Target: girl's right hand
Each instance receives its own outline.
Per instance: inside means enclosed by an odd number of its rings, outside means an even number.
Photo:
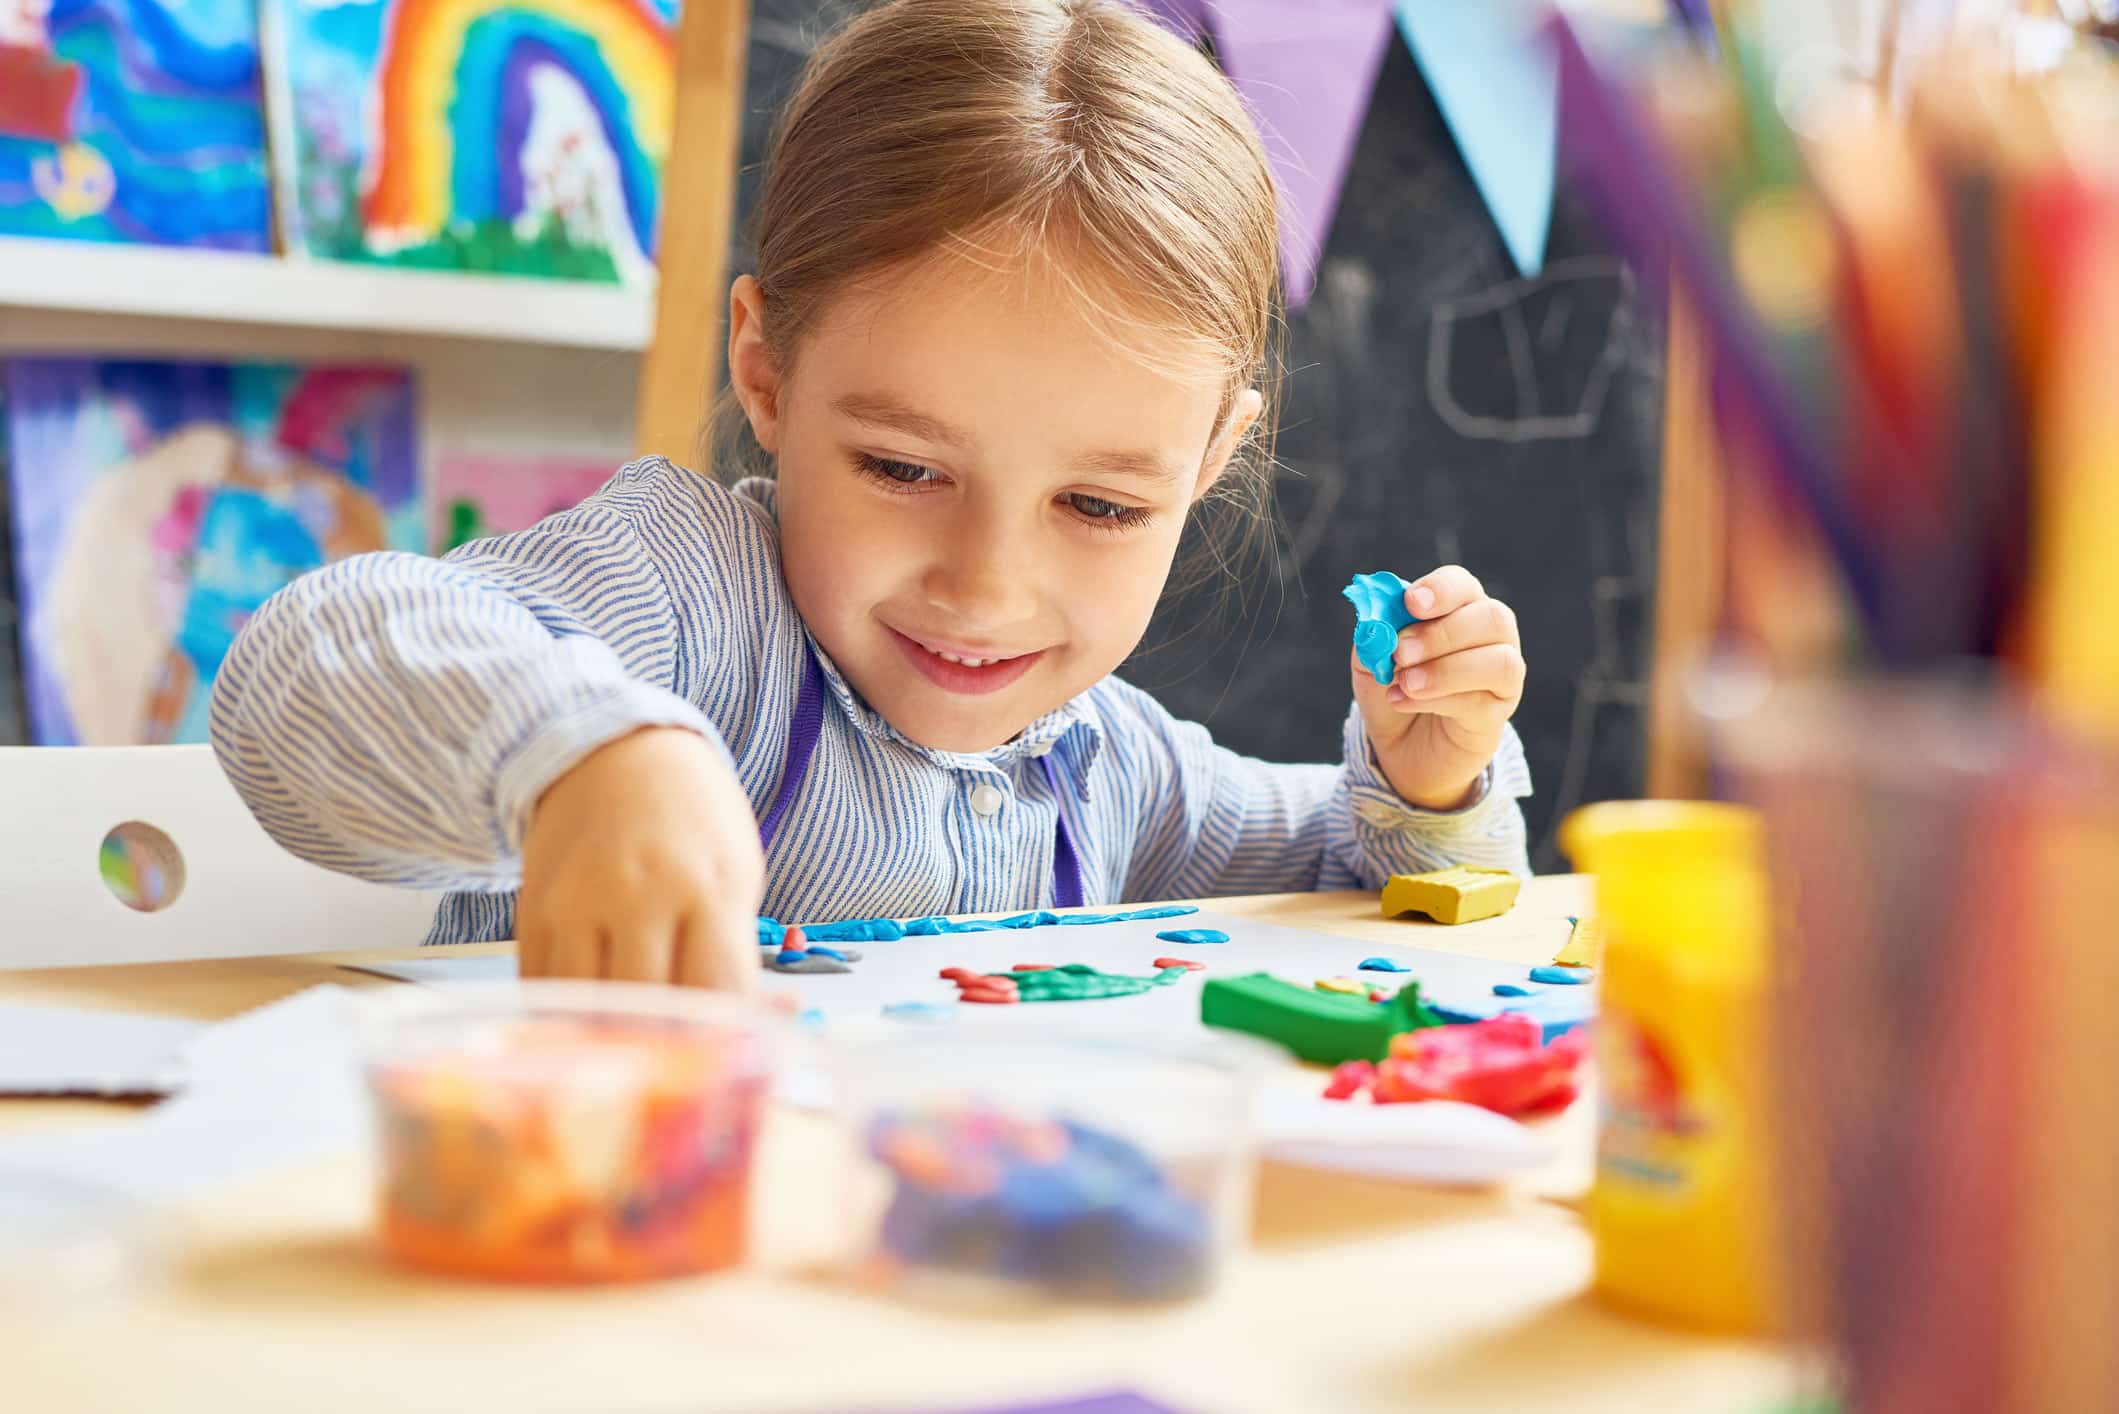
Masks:
[[[516,926],[521,975],[664,982],[752,993],[759,977],[756,917],[763,890],[764,863],[749,799],[725,761],[700,735],[679,728],[646,728],[600,747],[551,784],[535,806],[525,840]]]

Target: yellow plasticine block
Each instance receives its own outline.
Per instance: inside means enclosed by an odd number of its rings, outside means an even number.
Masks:
[[[1570,920],[1573,925],[1569,940],[1554,960],[1554,966],[1592,968],[1597,966],[1602,945],[1601,930],[1593,918],[1575,918]]]
[[[1388,919],[1416,911],[1444,924],[1457,924],[1495,917],[1507,912],[1514,905],[1520,890],[1520,879],[1509,870],[1461,866],[1414,876],[1399,875],[1390,877],[1381,893],[1382,913]]]
[[[1367,997],[1370,987],[1343,977],[1318,978],[1314,984],[1315,989],[1321,991]]]

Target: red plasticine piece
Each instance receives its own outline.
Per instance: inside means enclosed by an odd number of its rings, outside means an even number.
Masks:
[[[1184,968],[1190,971],[1201,971],[1206,970],[1205,964],[1193,960],[1168,957],[1158,957],[1152,961],[1152,966],[1158,969],[1162,969],[1175,966]]]
[[[943,968],[938,975],[943,979],[961,983],[983,980],[987,975],[965,967]]]
[[[1402,1033],[1392,1039],[1389,1056],[1377,1066],[1371,1088],[1372,1099],[1381,1104],[1441,1099],[1465,1102],[1513,1117],[1565,1108],[1578,1095],[1578,1069],[1587,1052],[1587,1036],[1578,1029],[1545,1044],[1540,1023],[1525,1015],[1503,1014],[1486,1021]]]
[[[959,1001],[964,1003],[979,1004],[1020,1004],[1019,994],[1013,991],[996,988],[965,988],[960,991]]]
[[[1333,1069],[1330,1081],[1322,1096],[1327,1099],[1347,1100],[1367,1089],[1375,1081],[1376,1065],[1365,1060],[1351,1060],[1340,1064]]]
[[[1057,965],[1049,964],[1019,963],[1013,965],[1011,970],[1015,972],[1028,972],[1052,970]]]

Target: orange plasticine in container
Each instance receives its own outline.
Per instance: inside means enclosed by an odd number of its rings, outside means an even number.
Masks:
[[[765,1092],[770,1024],[722,998],[620,984],[529,984],[478,1004],[450,997],[392,1022],[368,1069],[382,1152],[377,1217],[383,1246],[393,1257],[418,1268],[479,1278],[550,1283],[621,1281],[704,1272],[737,1264],[745,1254],[752,1155]]]

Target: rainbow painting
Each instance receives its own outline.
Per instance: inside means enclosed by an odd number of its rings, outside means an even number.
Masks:
[[[415,410],[411,377],[400,369],[25,358],[0,364],[22,667],[31,739],[39,744],[124,745],[204,740],[213,678],[244,621],[270,595],[305,571],[348,555],[387,548],[423,550],[426,528],[418,487]]]
[[[257,26],[252,0],[0,0],[0,234],[189,246],[258,252],[270,249],[269,182]]]
[[[661,172],[673,128],[677,0],[262,0],[262,34],[284,236],[289,250],[332,259],[643,284],[652,277]]]

